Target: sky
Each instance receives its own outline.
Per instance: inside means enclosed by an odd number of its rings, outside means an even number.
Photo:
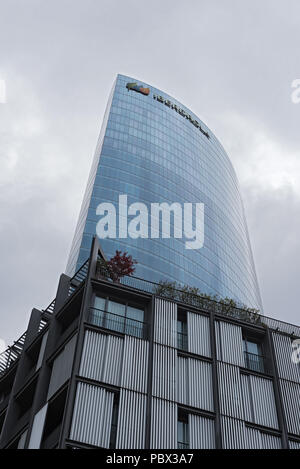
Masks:
[[[299,324],[298,292],[300,273],[300,104],[292,101],[292,82],[300,77],[300,0],[151,0],[147,2],[138,0],[0,0],[0,83],[4,81],[6,90],[5,102],[0,102],[0,290],[1,300],[0,323],[0,351],[25,331],[32,307],[45,308],[55,296],[59,275],[64,271],[88,175],[109,92],[117,73],[129,75],[163,90],[183,103],[202,119],[221,141],[234,164],[240,183],[265,314],[289,322]]]

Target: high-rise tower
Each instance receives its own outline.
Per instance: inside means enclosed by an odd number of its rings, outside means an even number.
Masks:
[[[222,146],[211,131],[197,116],[175,99],[160,90],[130,77],[118,75],[110,95],[85,194],[67,266],[67,274],[72,275],[88,258],[92,238],[96,233],[96,227],[99,220],[96,210],[100,203],[109,202],[118,207],[119,195],[127,195],[128,205],[137,202],[145,203],[148,208],[153,203],[204,203],[204,246],[200,249],[187,249],[184,238],[141,238],[121,237],[101,239],[101,245],[105,254],[111,257],[117,248],[127,251],[138,261],[136,275],[151,281],[169,280],[199,288],[200,292],[232,298],[262,311],[261,301],[238,182],[232,165]]]

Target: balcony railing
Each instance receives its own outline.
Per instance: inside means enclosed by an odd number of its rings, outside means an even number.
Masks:
[[[89,259],[87,259],[87,260],[78,270],[71,279],[68,293],[68,297],[72,296],[72,295],[80,286],[85,280],[87,276],[89,267]]]
[[[177,348],[180,350],[187,351],[188,349],[188,338],[186,333],[177,332]]]
[[[24,346],[26,335],[26,331],[13,345],[8,347],[5,351],[0,354],[0,379],[19,358],[22,352]],[[73,294],[81,285],[85,280],[87,276],[89,264],[89,258],[80,268],[70,280],[69,290],[68,293],[68,298],[70,298]],[[44,313],[48,313],[52,314],[54,312],[55,304],[55,298],[43,311]],[[38,332],[40,333],[48,323],[48,319],[46,317],[42,317],[39,326]]]
[[[0,377],[2,377],[6,372],[13,364],[16,360],[17,361],[21,354],[24,346],[26,336],[25,332],[17,341],[15,341],[13,345],[8,347],[5,351],[0,354]]]
[[[78,290],[78,289],[83,283],[87,277],[89,265],[89,260],[88,258],[85,262],[78,270],[70,280],[69,284],[68,295],[67,293],[68,299]],[[55,299],[42,311],[52,314],[54,311],[56,299]]]
[[[111,330],[129,335],[141,338],[145,338],[146,332],[146,324],[143,322],[129,318],[110,312],[95,308],[90,308],[89,318],[88,322],[93,325],[103,328]]]
[[[245,365],[246,368],[253,371],[263,373],[268,373],[268,361],[265,356],[254,354],[244,351]]]
[[[119,284],[148,293],[174,301],[179,301],[188,304],[208,313],[213,312],[216,314],[233,318],[258,326],[267,327],[278,332],[282,332],[296,337],[300,337],[300,327],[296,325],[292,324],[262,315],[256,312],[252,312],[242,307],[225,304],[219,301],[200,294],[188,293],[186,291],[175,288],[164,288],[161,284],[133,276],[126,276],[120,279]],[[113,283],[107,272],[98,265],[95,277]]]

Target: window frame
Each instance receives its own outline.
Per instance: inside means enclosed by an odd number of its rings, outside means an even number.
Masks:
[[[145,340],[145,329],[146,323],[145,319],[146,311],[146,307],[133,301],[117,298],[113,295],[102,294],[94,292],[92,298],[92,305],[91,309],[102,311],[104,314],[103,323],[102,327],[109,330],[117,332],[122,334],[134,336]],[[121,319],[122,317],[123,321],[121,330],[108,328],[106,327],[107,315],[109,314],[114,315]],[[109,311],[109,302],[120,304],[125,306],[124,316]],[[140,310],[143,314],[143,321],[136,319],[129,318],[127,314],[128,308],[134,308]],[[128,332],[128,326],[130,329],[130,322],[133,321],[141,326],[141,335],[135,335]],[[95,307],[96,297],[105,299],[104,310]]]
[[[189,413],[179,408],[178,407],[177,428],[177,448],[180,449],[189,449],[190,447],[190,439],[189,418]],[[184,436],[185,441],[179,441],[179,424],[183,424],[183,438]]]
[[[184,310],[178,310],[177,315],[176,329],[177,337],[177,349],[181,351],[187,352],[188,350],[188,333],[187,316],[187,312]],[[179,329],[179,324],[182,324],[181,328],[181,332]],[[181,344],[179,344],[179,335],[181,339]],[[185,339],[185,344],[184,341],[184,337]]]
[[[243,350],[245,362],[245,368],[250,371],[261,373],[266,373],[266,365],[265,361],[266,359],[264,345],[263,341],[258,338],[243,333]],[[249,351],[248,343],[256,344],[259,353],[257,354]],[[256,357],[257,361],[257,367],[252,367],[249,361],[250,357]]]

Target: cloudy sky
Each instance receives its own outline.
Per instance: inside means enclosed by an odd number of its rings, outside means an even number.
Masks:
[[[292,102],[292,82],[300,77],[300,0],[125,0],[0,0],[0,79],[6,82],[6,104],[0,104],[0,244],[1,258],[0,281],[1,289],[0,348],[16,339],[25,329],[32,307],[44,308],[54,298],[59,274],[64,270],[108,94],[117,73],[129,74],[166,91],[195,112],[218,136],[234,163],[240,182],[266,315],[299,324],[298,292],[300,273],[300,105]]]

